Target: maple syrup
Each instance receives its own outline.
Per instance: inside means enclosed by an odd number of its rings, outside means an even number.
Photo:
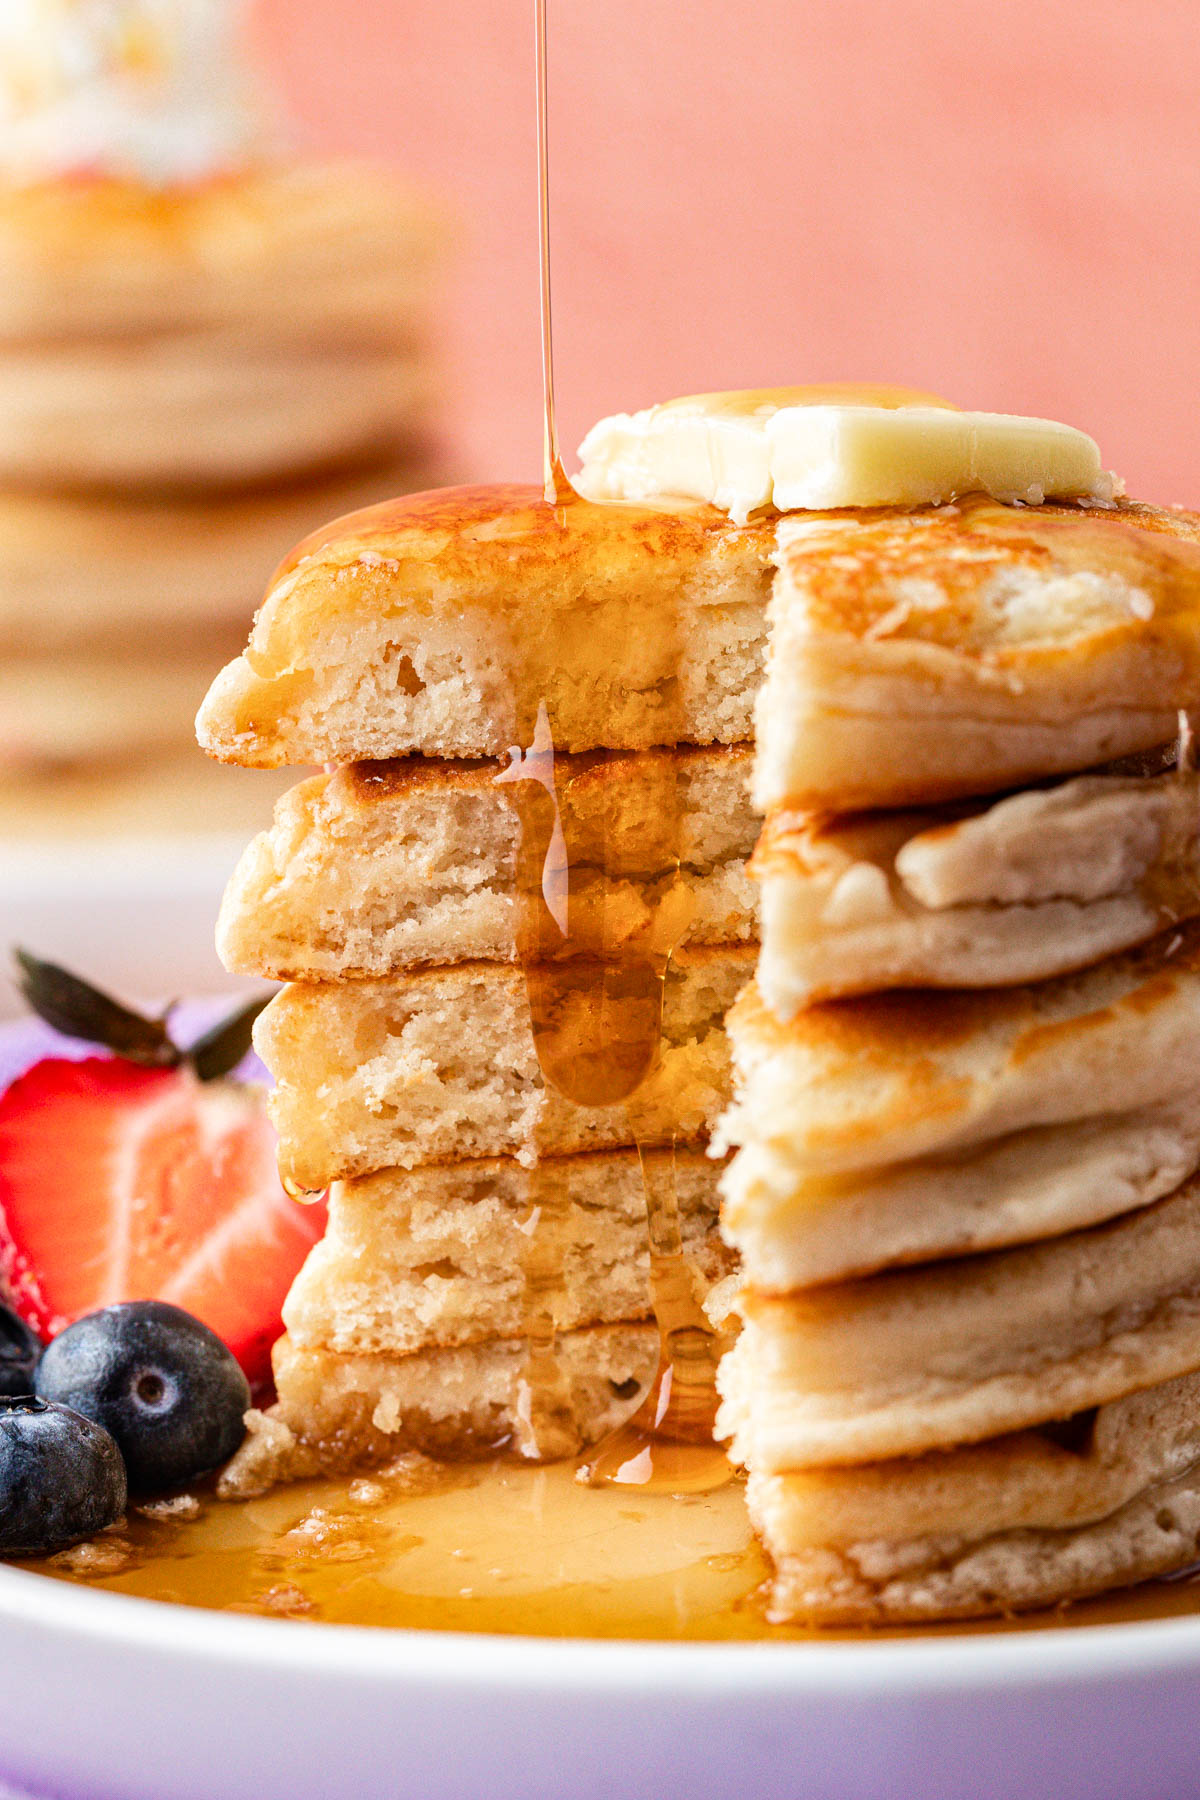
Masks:
[[[917,407],[945,411],[959,411],[954,404],[937,396],[902,386],[871,383],[827,383],[725,391],[718,394],[689,396],[668,402],[660,410],[684,415],[701,409],[707,417],[748,418],[763,410],[816,406],[859,406],[895,410]]]
[[[640,788],[637,811],[651,841],[640,844],[638,858],[649,869],[642,929],[612,939],[605,919],[588,921],[579,947],[572,945],[571,871],[589,866],[573,854],[576,814],[557,797],[551,727],[540,702],[531,747],[514,753],[497,780],[519,782],[518,935],[533,1041],[544,1081],[570,1102],[585,1107],[625,1107],[630,1133],[641,1151],[651,1143],[639,1117],[639,1091],[660,1062],[664,993],[673,950],[689,924],[692,905],[681,878],[678,846],[683,822],[678,766],[669,759],[646,756],[633,765]],[[703,1486],[728,1477],[728,1463],[712,1446],[717,1338],[695,1300],[681,1246],[674,1155],[640,1162],[646,1195],[654,1306],[662,1345],[659,1373],[639,1414],[609,1451],[590,1462],[590,1479],[655,1480],[694,1487],[698,1471],[683,1464],[704,1459]],[[529,1226],[524,1323],[527,1357],[523,1381],[521,1452],[544,1459],[561,1454],[571,1441],[570,1406],[554,1354],[555,1301],[561,1285],[566,1203],[560,1186],[541,1181],[537,1164],[527,1173]],[[603,856],[603,871],[631,858],[627,841]],[[620,788],[613,783],[610,792],[614,830],[623,811]],[[619,1474],[637,1454],[636,1470]]]
[[[568,840],[556,785],[554,726],[543,697],[528,692],[519,668],[514,675],[528,747],[514,746],[497,782],[516,784],[522,838],[517,863],[518,947],[525,978],[534,1046],[545,1083],[580,1107],[625,1105],[638,1152],[649,1146],[638,1120],[638,1091],[660,1061],[664,992],[671,956],[690,923],[691,904],[679,872],[682,810],[678,768],[670,759],[642,756],[632,763],[642,790],[638,812],[659,841],[639,846],[648,877],[645,925],[635,937],[609,941],[601,921],[600,941],[572,942],[571,869],[587,864]],[[713,1441],[717,1340],[693,1293],[682,1250],[673,1153],[650,1164],[639,1156],[646,1196],[654,1308],[662,1345],[658,1373],[635,1417],[589,1459],[586,1479],[692,1491],[729,1479],[729,1464]],[[525,1369],[522,1377],[520,1452],[540,1460],[562,1455],[573,1439],[569,1397],[554,1354],[555,1300],[561,1285],[566,1200],[540,1180],[536,1164],[528,1176],[530,1245],[525,1267]],[[563,469],[557,431],[550,250],[547,48],[547,0],[535,0],[539,244],[545,500],[565,533],[577,511],[593,505],[576,493]],[[630,858],[621,842],[621,800],[614,792],[611,820],[599,829],[601,873]],[[664,618],[655,628],[677,638],[674,621]]]
[[[751,1531],[739,1479],[707,1494],[678,1496],[613,1486],[596,1489],[576,1483],[569,1461],[539,1467],[510,1461],[439,1467],[403,1458],[396,1472],[290,1485],[236,1506],[203,1494],[130,1512],[126,1522],[79,1549],[27,1567],[66,1582],[177,1604],[300,1621],[392,1628],[611,1639],[798,1642],[969,1635],[1115,1624],[1191,1615],[1200,1609],[1200,1586],[1195,1573],[1087,1602],[1003,1620],[854,1632],[772,1625],[766,1615],[767,1562]]]

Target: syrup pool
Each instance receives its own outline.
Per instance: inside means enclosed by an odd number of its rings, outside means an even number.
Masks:
[[[208,1494],[129,1514],[127,1521],[79,1549],[24,1567],[58,1579],[158,1601],[314,1623],[599,1639],[762,1641],[911,1636],[913,1632],[812,1632],[769,1624],[765,1610],[766,1561],[750,1530],[740,1480],[709,1493],[681,1495],[582,1485],[568,1462],[538,1467],[511,1461],[444,1467],[410,1457],[390,1473],[294,1484],[247,1502],[223,1502]],[[1012,1621],[918,1628],[921,1636],[1086,1626],[1200,1613],[1200,1580],[1189,1578],[1145,1585],[1128,1593]]]

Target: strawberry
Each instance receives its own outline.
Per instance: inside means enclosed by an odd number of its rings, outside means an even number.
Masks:
[[[60,970],[22,956],[23,987],[38,1012],[60,1030],[121,1047],[121,1054],[73,1060],[50,1056],[25,1070],[0,1097],[0,1277],[21,1316],[45,1336],[114,1301],[151,1298],[183,1306],[225,1339],[252,1381],[266,1376],[284,1297],[310,1247],[324,1232],[324,1206],[301,1207],[286,1196],[275,1169],[275,1141],[258,1089],[226,1078],[246,1050],[254,1008],[244,1010],[184,1053],[169,1038],[166,1020],[144,1020]]]

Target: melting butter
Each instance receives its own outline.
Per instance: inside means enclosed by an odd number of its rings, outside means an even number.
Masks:
[[[581,445],[577,490],[592,500],[658,504],[675,500],[710,502],[741,523],[764,507],[785,511],[939,504],[976,491],[1006,503],[1039,504],[1048,499],[1112,503],[1115,479],[1102,468],[1097,444],[1086,434],[1055,421],[959,410],[943,400],[907,389],[843,386],[749,390],[689,397],[601,420]]]

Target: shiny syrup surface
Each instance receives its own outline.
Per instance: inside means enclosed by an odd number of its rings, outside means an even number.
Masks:
[[[233,1504],[199,1495],[197,1515],[149,1518],[132,1511],[126,1523],[81,1549],[30,1567],[59,1579],[159,1601],[301,1621],[393,1628],[612,1639],[789,1642],[941,1636],[1103,1625],[1184,1616],[1200,1611],[1200,1583],[1194,1578],[1154,1583],[1121,1594],[1012,1620],[865,1632],[812,1631],[769,1624],[763,1607],[769,1567],[750,1530],[739,1480],[707,1494],[681,1496],[580,1485],[569,1462],[537,1467],[510,1461],[383,1473],[281,1487],[259,1500]]]

